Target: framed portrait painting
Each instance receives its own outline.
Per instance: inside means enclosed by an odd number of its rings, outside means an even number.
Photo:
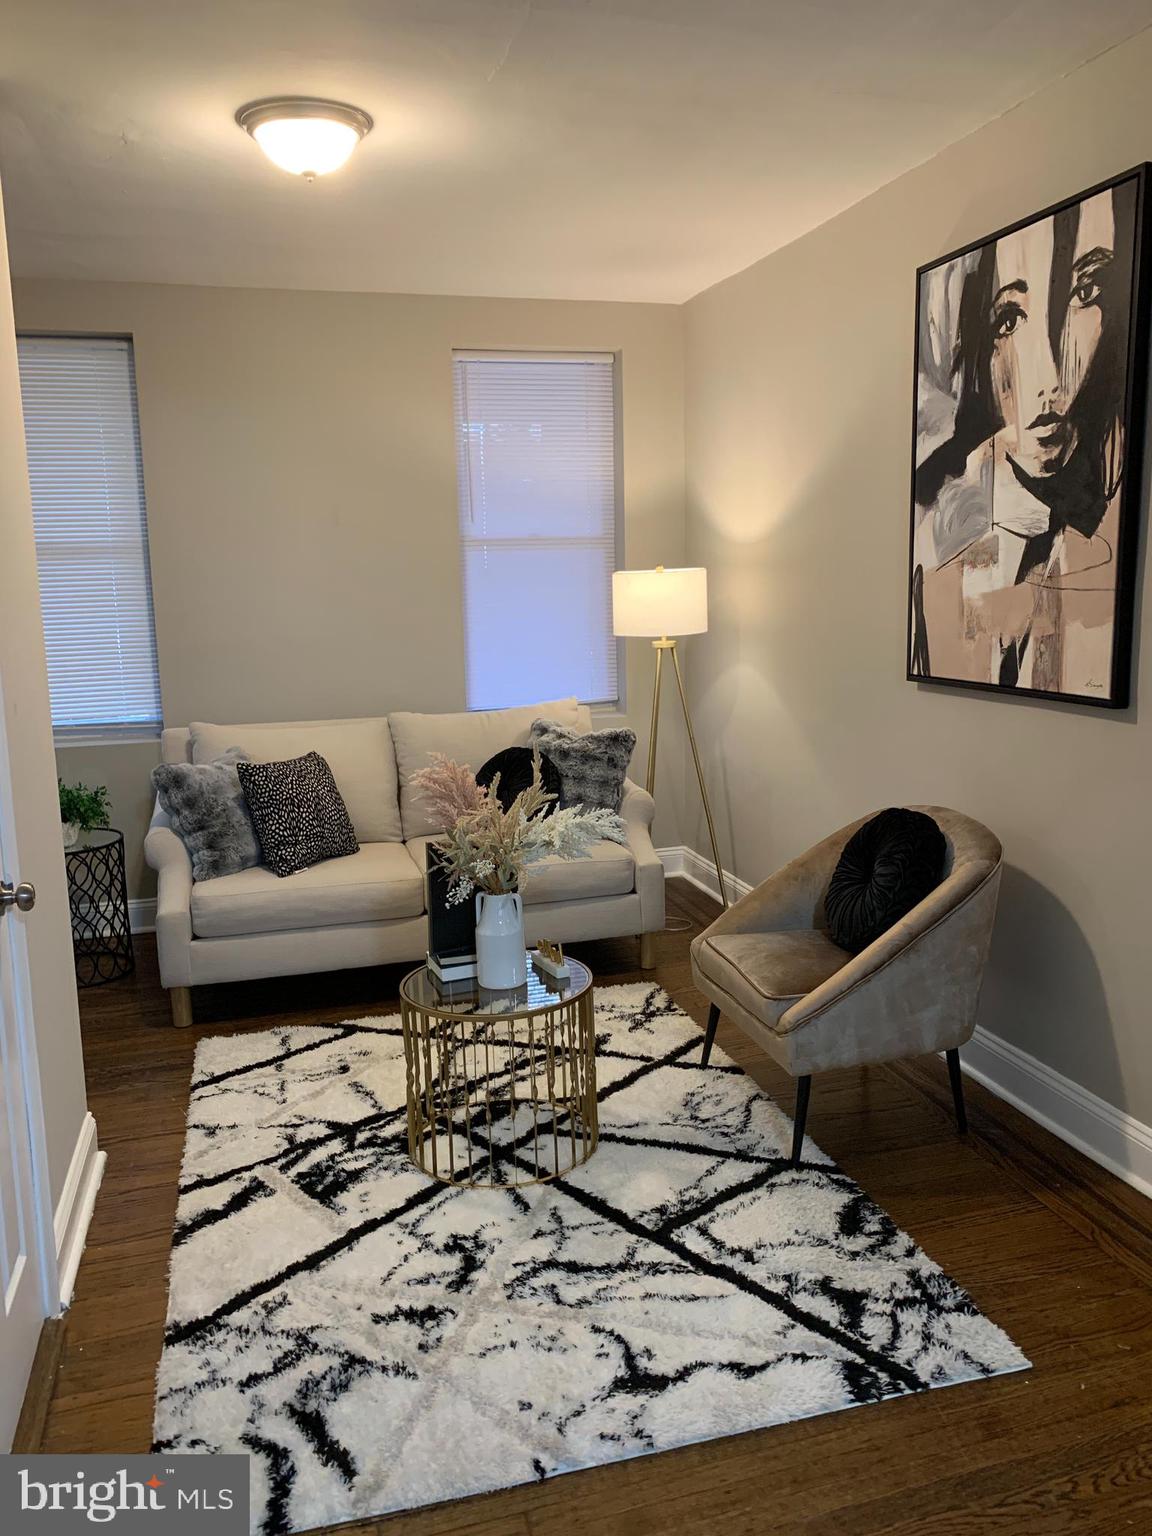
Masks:
[[[1119,708],[1128,702],[1148,357],[1149,258],[1147,166],[1138,167],[918,270],[907,675],[914,680]]]

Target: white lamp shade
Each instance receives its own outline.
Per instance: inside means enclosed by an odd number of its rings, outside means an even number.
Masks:
[[[615,635],[627,637],[650,637],[679,636],[705,632],[708,627],[707,604],[707,571],[704,567],[616,571],[613,576],[613,630]]]

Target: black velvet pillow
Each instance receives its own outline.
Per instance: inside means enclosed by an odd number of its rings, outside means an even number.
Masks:
[[[295,759],[270,763],[238,762],[237,772],[267,867],[282,878],[328,859],[357,853],[359,846],[350,818],[327,761],[314,751]]]
[[[476,774],[477,783],[486,788],[490,786],[496,775],[500,775],[498,798],[502,810],[506,811],[519,793],[531,786],[533,779],[533,753],[530,747],[516,746],[501,750],[485,763]],[[541,784],[544,791],[559,797],[561,784],[559,772],[549,757],[540,753]],[[557,807],[558,799],[550,801],[544,814],[550,816]]]
[[[825,895],[825,911],[829,935],[838,946],[853,953],[861,951],[892,927],[940,883],[947,849],[944,836],[933,819],[921,812],[891,807],[872,818],[852,835],[842,853]]]

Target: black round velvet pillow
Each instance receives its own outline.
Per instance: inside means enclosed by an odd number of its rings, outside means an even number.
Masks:
[[[506,811],[518,794],[531,786],[533,779],[533,754],[531,748],[522,746],[504,749],[487,761],[476,774],[476,782],[484,787],[489,787],[496,775],[500,775],[498,797],[502,810]],[[543,791],[558,797],[560,792],[560,776],[554,764],[546,755],[540,753],[541,781]],[[548,802],[544,815],[551,815],[557,807],[558,799]]]
[[[824,899],[829,936],[842,948],[856,954],[890,929],[941,882],[947,848],[944,837],[934,819],[920,812],[890,807],[872,818],[854,833],[842,852]]]

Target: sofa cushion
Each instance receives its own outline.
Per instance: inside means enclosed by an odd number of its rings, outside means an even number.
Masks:
[[[635,861],[628,846],[605,840],[593,845],[588,858],[568,859],[550,856],[528,867],[522,892],[526,907],[540,903],[573,901],[632,893],[635,886]],[[409,841],[407,846],[416,867],[423,873],[425,866],[425,848],[431,838],[421,837]]]
[[[262,866],[193,886],[191,904],[193,933],[200,939],[373,922],[416,916],[423,911],[423,877],[402,843],[365,843],[356,854],[315,865],[284,881]]]
[[[509,746],[527,746],[532,721],[542,715],[579,730],[591,730],[591,716],[589,709],[574,698],[496,711],[470,711],[448,714],[393,713],[389,718],[400,785],[400,816],[405,840],[443,830],[432,819],[419,793],[410,787],[411,774],[429,765],[429,753],[439,752],[476,770],[496,753]],[[236,744],[247,747],[242,739]]]
[[[692,946],[693,958],[705,978],[771,1029],[798,999],[808,994],[848,963],[850,955],[835,945],[823,930],[796,929],[763,933],[728,933],[701,935]]]
[[[360,843],[402,841],[398,799],[396,762],[388,720],[384,717],[328,721],[233,725],[218,725],[195,721],[190,727],[191,759],[195,764],[213,761],[231,747],[240,747],[251,761],[259,763],[291,759],[315,751],[328,762]]]

